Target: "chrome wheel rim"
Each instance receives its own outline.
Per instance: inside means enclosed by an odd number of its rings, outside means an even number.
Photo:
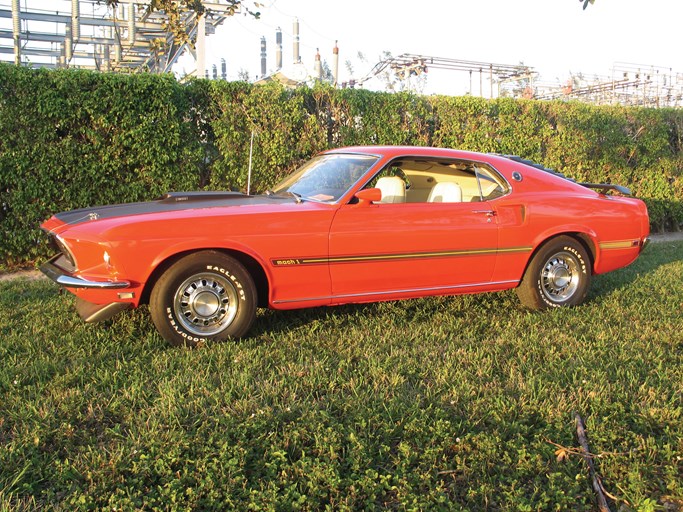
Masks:
[[[540,283],[542,292],[549,301],[556,303],[564,302],[570,299],[575,293],[579,285],[581,273],[579,264],[575,257],[570,253],[566,252],[560,252],[549,258],[542,269]]]
[[[178,288],[175,295],[173,304],[175,316],[186,331],[199,336],[210,336],[218,334],[229,326],[235,318],[237,313],[238,296],[236,288],[230,280],[221,274],[207,273],[200,273],[192,276],[184,281]]]

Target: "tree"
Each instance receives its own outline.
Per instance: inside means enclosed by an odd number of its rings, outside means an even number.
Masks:
[[[334,76],[330,67],[326,60],[323,60],[322,65],[322,81],[332,84],[334,83]]]

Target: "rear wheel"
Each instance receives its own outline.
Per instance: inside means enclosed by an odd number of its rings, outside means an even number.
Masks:
[[[254,320],[256,311],[256,290],[251,276],[241,263],[235,259],[222,253],[214,251],[203,251],[186,256],[175,263],[159,278],[152,291],[150,298],[150,310],[153,322],[160,333],[170,344],[178,346],[197,346],[209,340],[222,340],[241,337],[247,332]]]
[[[527,307],[533,309],[544,309],[552,307],[574,306],[583,302],[587,295],[591,279],[591,270],[589,257],[585,249],[579,241],[567,236],[560,236],[545,243],[533,257],[517,290],[517,294],[521,302]]]

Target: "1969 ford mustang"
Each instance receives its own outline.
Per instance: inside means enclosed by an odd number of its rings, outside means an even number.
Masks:
[[[246,335],[255,318],[257,307],[286,309],[516,289],[522,304],[533,309],[579,305],[586,297],[592,276],[614,270],[634,262],[648,241],[649,224],[646,206],[621,186],[600,184],[580,184],[541,166],[517,157],[422,147],[352,147],[328,151],[316,156],[264,195],[247,195],[236,192],[170,192],[156,201],[89,208],[56,214],[42,225],[59,253],[40,268],[47,276],[76,295],[76,309],[85,321],[102,321],[125,309],[148,303],[154,325],[170,344],[189,346]]]

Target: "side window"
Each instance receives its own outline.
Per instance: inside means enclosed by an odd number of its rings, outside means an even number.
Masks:
[[[382,177],[398,177],[403,180],[406,184],[406,188],[409,189],[410,187],[410,183],[408,178],[401,168],[402,161],[393,162],[384,168],[371,179],[366,185],[363,189],[370,188],[375,188],[378,180]]]
[[[401,168],[403,161],[394,161],[384,168],[378,173],[365,185],[364,189],[371,188],[379,188],[382,192],[382,198],[381,203],[405,203],[407,198],[407,192],[410,188],[411,184],[408,178]]]
[[[485,201],[491,200],[506,195],[509,191],[509,186],[505,180],[486,166],[478,165],[475,168],[479,189],[480,200]]]
[[[425,160],[413,157],[393,161],[373,177],[363,188],[379,188],[382,192],[382,203],[454,203],[486,201],[505,195],[509,190],[509,185],[496,171],[484,164],[461,160]]]

